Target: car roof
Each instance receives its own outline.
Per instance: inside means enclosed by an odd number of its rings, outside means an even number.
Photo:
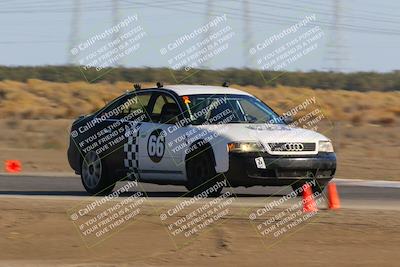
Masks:
[[[217,86],[197,85],[166,85],[162,88],[168,89],[175,92],[177,95],[182,96],[186,95],[207,94],[232,94],[247,95],[251,95],[248,93],[234,88],[228,87]]]

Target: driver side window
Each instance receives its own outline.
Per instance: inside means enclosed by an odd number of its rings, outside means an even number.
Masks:
[[[129,121],[137,120],[144,121],[149,121],[148,111],[148,107],[151,96],[151,93],[147,93],[143,92],[144,93],[140,93],[134,94],[122,104],[123,108],[121,112],[122,114],[121,118],[124,117]]]
[[[170,95],[163,93],[162,93],[157,96],[156,97],[154,104],[153,109],[150,116],[152,121],[153,122],[157,123],[172,124],[176,123],[179,119],[178,117],[181,112],[179,108],[179,106],[176,102]]]

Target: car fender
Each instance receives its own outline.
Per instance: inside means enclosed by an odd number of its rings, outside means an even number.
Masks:
[[[211,126],[203,125],[198,126],[192,126],[188,127],[187,131],[190,132],[190,130],[194,128],[197,132],[196,135],[191,136],[187,136],[188,149],[183,154],[183,160],[185,160],[188,154],[189,154],[195,149],[202,146],[209,145],[215,161],[215,169],[217,173],[222,173],[228,171],[229,167],[229,155],[227,149],[227,144],[229,141],[220,131],[216,131],[215,127]]]

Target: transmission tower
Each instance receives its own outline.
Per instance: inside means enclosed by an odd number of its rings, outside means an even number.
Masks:
[[[344,70],[343,62],[346,60],[344,56],[344,50],[345,46],[343,44],[343,38],[342,33],[339,26],[342,22],[342,16],[341,18],[342,10],[342,5],[341,0],[332,0],[333,2],[334,15],[333,18],[333,31],[328,41],[327,48],[327,57],[328,69],[331,71],[337,71],[339,72]]]
[[[114,26],[118,24],[120,19],[119,8],[119,0],[112,0],[112,17],[113,25],[111,26]],[[114,32],[112,37],[112,41],[114,41],[120,38],[120,32],[122,31],[117,31],[119,32]],[[115,62],[115,66],[120,66],[120,60],[119,60]]]
[[[206,22],[204,23],[207,23],[212,19],[213,3],[215,1],[211,0],[209,0],[207,1],[206,14]],[[212,31],[210,27],[207,32],[205,32],[204,36],[204,40],[205,40],[209,39],[212,34]],[[210,59],[202,64],[201,68],[207,68],[211,67],[211,57]]]
[[[251,58],[249,52],[250,49],[252,44],[252,40],[251,27],[250,22],[251,24],[250,17],[250,4],[248,0],[244,0],[242,1],[243,7],[243,16],[244,20],[243,29],[243,39],[244,63],[244,67],[251,67]]]
[[[81,17],[81,0],[74,0],[73,12],[72,17],[71,24],[70,41],[68,53],[68,60],[69,64],[74,64],[78,63],[76,61],[77,55],[79,51],[77,47],[79,40],[80,42],[79,29],[79,25]]]

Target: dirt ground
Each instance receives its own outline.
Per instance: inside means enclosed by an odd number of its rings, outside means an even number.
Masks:
[[[79,200],[41,199],[25,199],[2,197],[0,201],[0,266],[174,266],[291,266],[295,265],[316,266],[398,266],[400,259],[399,251],[400,243],[399,213],[394,211],[368,210],[361,211],[346,209],[334,212],[325,210],[320,211],[314,219],[289,236],[276,243],[266,244],[237,206],[233,207],[230,215],[219,224],[200,234],[189,244],[179,248],[175,247],[159,217],[159,213],[153,212],[147,207],[142,217],[121,231],[91,248],[86,247],[72,221],[66,211],[78,204]]]

